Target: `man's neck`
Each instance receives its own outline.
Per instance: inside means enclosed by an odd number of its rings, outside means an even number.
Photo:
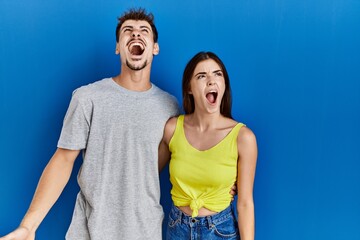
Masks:
[[[132,70],[125,68],[120,74],[114,77],[113,78],[116,83],[125,88],[132,91],[146,91],[150,89],[151,88],[150,75],[150,71],[149,71],[145,69],[137,71]]]

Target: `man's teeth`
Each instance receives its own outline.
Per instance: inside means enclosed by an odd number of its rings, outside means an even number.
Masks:
[[[129,52],[133,55],[141,55],[144,51],[145,48],[144,45],[138,42],[133,42],[135,43],[130,43],[129,48]]]
[[[138,43],[132,43],[131,45],[130,43],[130,48],[135,47],[133,46],[138,46],[142,49],[140,50],[144,50],[144,46],[142,44]]]

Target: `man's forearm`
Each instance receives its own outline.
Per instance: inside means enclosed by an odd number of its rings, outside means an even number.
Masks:
[[[70,151],[68,150],[57,150],[44,170],[39,181],[39,182],[32,201],[28,210],[20,225],[27,228],[31,232],[35,232],[38,227],[45,217],[46,215],[57,200],[67,183],[70,177],[73,168],[74,162],[78,153],[74,152],[69,154],[62,151]]]

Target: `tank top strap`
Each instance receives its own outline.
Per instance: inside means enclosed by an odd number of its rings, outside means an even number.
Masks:
[[[177,121],[176,127],[179,128],[183,128],[184,119],[184,115],[179,115]]]
[[[230,142],[237,138],[239,132],[242,127],[246,125],[242,123],[237,123],[228,134],[223,140],[224,141],[230,141]]]
[[[184,124],[184,115],[179,115],[177,119],[175,132],[174,135],[174,136],[182,138],[183,135],[184,137],[184,126],[183,128]]]
[[[173,135],[170,140],[169,144],[170,150],[173,148],[173,144],[177,144],[179,147],[179,144],[184,145],[183,136],[184,136],[183,131],[184,133],[183,125],[184,119],[184,115],[180,115],[177,117],[175,130]]]

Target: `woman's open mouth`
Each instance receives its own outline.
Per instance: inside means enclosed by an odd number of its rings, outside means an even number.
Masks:
[[[213,90],[212,90],[206,94],[206,97],[209,103],[211,104],[215,104],[217,99],[218,94],[217,91]]]

